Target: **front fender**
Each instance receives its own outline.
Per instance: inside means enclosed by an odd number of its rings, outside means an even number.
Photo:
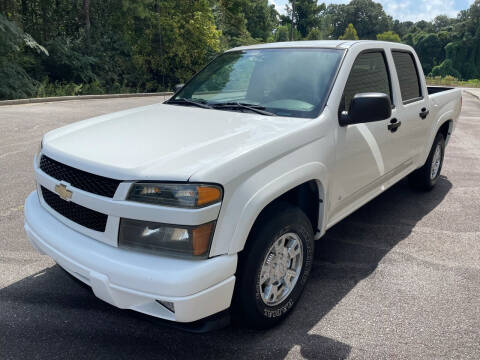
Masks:
[[[271,202],[289,190],[311,180],[316,180],[320,195],[325,202],[324,194],[328,183],[327,173],[328,163],[334,156],[331,144],[332,139],[324,137],[302,147],[286,155],[255,168],[244,174],[240,175],[230,183],[224,185],[224,198],[212,244],[210,256],[236,253],[242,250],[244,246],[249,233],[256,219],[262,210]],[[319,224],[312,224],[322,230],[323,218],[323,211],[319,220]]]
[[[319,190],[325,188],[327,180],[326,175],[326,168],[322,163],[309,163],[296,168],[267,183],[252,195],[244,205],[240,213],[239,220],[235,228],[228,253],[232,254],[241,251],[244,246],[250,230],[258,216],[265,207],[280,196],[299,185],[312,180],[316,180]],[[311,225],[320,227],[323,222],[323,217],[318,224]],[[323,190],[318,192],[323,199]],[[319,201],[318,198],[313,201]]]

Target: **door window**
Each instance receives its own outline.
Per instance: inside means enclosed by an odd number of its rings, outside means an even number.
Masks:
[[[387,65],[384,53],[380,51],[368,52],[360,54],[356,59],[354,63],[344,90],[340,106],[340,112],[349,109],[350,103],[354,96],[359,93],[374,92],[387,94],[392,101],[391,86]]]
[[[400,51],[392,51],[392,55],[394,60],[396,70],[400,86],[402,100],[404,104],[416,101],[422,99],[422,95],[418,73],[413,56],[410,52]]]

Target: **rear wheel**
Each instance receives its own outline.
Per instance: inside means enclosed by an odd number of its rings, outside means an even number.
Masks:
[[[438,133],[436,136],[428,157],[426,163],[420,168],[416,170],[411,174],[409,176],[409,184],[417,190],[428,191],[432,190],[436,184],[440,175],[443,163],[445,146],[445,141],[442,134]]]
[[[234,296],[234,314],[238,320],[250,327],[259,328],[268,328],[283,320],[293,308],[299,299],[309,275],[313,259],[313,231],[309,220],[301,210],[286,203],[282,203],[264,214],[255,226],[248,240],[246,248],[240,255],[239,271]]]

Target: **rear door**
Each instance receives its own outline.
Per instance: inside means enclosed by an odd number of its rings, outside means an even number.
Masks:
[[[403,151],[408,158],[413,158],[421,153],[425,146],[425,142],[428,137],[428,132],[432,125],[431,122],[432,116],[429,116],[428,95],[420,75],[419,64],[413,53],[407,50],[397,50],[393,49],[391,52],[396,75],[398,86],[400,96],[400,100],[398,106],[399,110],[396,116],[398,120],[402,122],[405,146]]]

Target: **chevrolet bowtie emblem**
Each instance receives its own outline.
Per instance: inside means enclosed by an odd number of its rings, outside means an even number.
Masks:
[[[58,195],[64,200],[69,201],[72,197],[73,194],[72,191],[67,190],[67,189],[66,185],[62,184],[59,184],[55,186],[55,190]]]

